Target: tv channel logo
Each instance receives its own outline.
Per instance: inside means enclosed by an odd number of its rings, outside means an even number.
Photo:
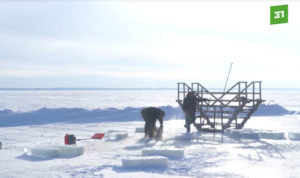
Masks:
[[[288,5],[280,5],[276,6],[271,6],[270,9],[270,24],[272,25],[277,24],[288,23]]]

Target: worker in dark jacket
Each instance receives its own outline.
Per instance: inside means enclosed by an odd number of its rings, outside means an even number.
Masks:
[[[197,103],[203,101],[207,101],[207,99],[203,98],[197,98],[194,92],[189,92],[183,102],[182,108],[184,112],[185,116],[185,126],[187,130],[187,132],[190,132],[190,125],[193,123],[195,127],[199,130],[199,124],[197,124],[195,123],[196,117],[195,115],[196,111],[196,107]]]
[[[165,112],[162,110],[158,108],[154,107],[147,107],[142,110],[141,113],[142,116],[145,121],[145,126],[144,130],[145,134],[145,138],[149,137],[150,138],[155,138],[153,137],[160,138],[161,138],[163,126],[163,117],[165,116]],[[160,127],[157,131],[156,126],[156,120],[158,119],[160,123]]]

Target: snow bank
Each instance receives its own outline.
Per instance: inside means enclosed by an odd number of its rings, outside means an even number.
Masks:
[[[132,107],[128,107],[123,109],[110,108],[106,109],[101,109],[89,110],[82,108],[42,108],[38,110],[34,111],[26,112],[14,112],[10,110],[0,110],[0,127],[20,126],[27,125],[38,125],[50,123],[64,122],[71,123],[79,123],[77,124],[86,123],[111,122],[144,121],[139,112],[145,107],[134,108]],[[182,111],[179,107],[163,106],[158,107],[166,112],[164,120],[167,120],[177,118],[184,118]]]
[[[117,141],[122,140],[128,137],[128,132],[124,131],[115,131],[109,130],[107,134],[107,140],[110,141]]]
[[[118,109],[114,108],[89,110],[82,108],[54,108],[56,109],[43,108],[35,111],[25,112],[14,112],[10,110],[4,110],[0,111],[0,127],[18,126],[27,125],[39,125],[43,124],[60,122],[75,123],[86,123],[109,122],[138,121],[143,121],[140,112],[144,107],[136,108],[128,107],[123,109]],[[277,104],[272,104],[261,104],[257,110],[254,114],[254,116],[279,116],[289,114],[295,114],[295,111],[290,111]],[[165,106],[158,107],[166,112],[166,114],[163,120],[167,120],[177,118],[184,118],[181,108],[177,107]]]
[[[175,159],[182,158],[184,155],[184,151],[183,149],[167,148],[146,148],[148,149],[143,149],[142,151],[142,155],[145,156],[164,156],[170,158],[177,158]]]
[[[270,102],[268,104],[268,102],[260,105],[256,111],[254,112],[253,116],[280,116],[290,114],[294,114],[297,112],[293,111],[290,111],[286,109],[278,104],[277,104]]]
[[[41,146],[30,148],[24,148],[24,153],[25,155],[39,158],[47,159],[51,158],[64,157],[73,157],[82,155],[84,151],[84,147],[74,146],[66,145],[64,146]]]
[[[291,140],[295,140],[300,141],[300,133],[296,133],[290,132],[288,134],[288,138]]]
[[[160,156],[146,156],[142,157],[131,157],[122,159],[122,166],[125,168],[154,168],[164,168],[168,167],[168,158]]]
[[[136,127],[135,132],[140,133],[144,133],[144,127],[139,127],[141,128],[137,128]]]

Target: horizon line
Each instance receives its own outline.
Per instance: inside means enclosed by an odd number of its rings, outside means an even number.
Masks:
[[[6,90],[177,90],[177,88],[171,87],[137,87],[131,88],[113,87],[108,88],[98,87],[59,87],[26,87],[18,88],[20,87],[12,88],[1,88],[0,86],[0,89],[1,91]],[[261,90],[300,90],[300,88],[277,88],[271,87],[273,88],[264,88]],[[207,89],[212,89],[223,90],[223,88],[216,88],[212,87]]]

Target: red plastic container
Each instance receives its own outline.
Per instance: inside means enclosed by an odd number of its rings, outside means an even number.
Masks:
[[[66,134],[64,138],[65,145],[73,145],[74,144],[75,146],[76,142],[76,137],[72,134]]]
[[[66,134],[64,138],[64,142],[66,146],[67,145],[69,144],[69,134]]]

